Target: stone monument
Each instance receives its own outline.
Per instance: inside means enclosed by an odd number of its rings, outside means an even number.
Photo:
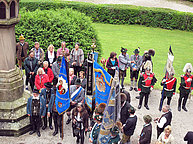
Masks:
[[[28,116],[27,118],[26,110],[27,100],[30,96],[30,92],[24,91],[24,83],[21,71],[15,66],[16,62],[16,48],[15,29],[15,25],[19,22],[20,18],[19,11],[19,0],[0,0],[0,136],[18,136],[25,133],[31,129]]]

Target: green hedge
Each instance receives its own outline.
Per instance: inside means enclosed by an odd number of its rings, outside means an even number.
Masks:
[[[38,8],[42,10],[71,8],[78,11],[86,14],[86,15],[91,17],[94,22],[106,23],[113,24],[135,24],[144,25],[150,27],[158,27],[166,29],[177,29],[182,30],[193,31],[193,14],[191,13],[179,12],[174,10],[158,8],[151,8],[141,7],[126,5],[98,5],[89,3],[69,2],[21,2],[19,7],[26,7],[29,11],[33,11],[37,9]]]
[[[26,39],[27,42],[29,43],[30,49],[34,47],[34,42],[38,41],[40,43],[40,47],[47,51],[47,47],[51,44],[55,45],[55,49],[58,49],[61,45],[61,41],[66,41],[67,48],[71,49],[74,48],[76,42],[80,42],[80,48],[84,50],[85,56],[91,49],[92,40],[96,38],[96,44],[97,46],[95,50],[99,52],[100,55],[101,53],[101,47],[94,29],[92,26],[92,22],[89,17],[85,16],[85,14],[75,11],[71,9],[59,10],[40,10],[38,9],[32,12],[28,12],[24,9],[20,11],[21,15],[21,19],[19,23],[19,24],[16,25],[16,38],[20,38],[19,37],[22,33]]]

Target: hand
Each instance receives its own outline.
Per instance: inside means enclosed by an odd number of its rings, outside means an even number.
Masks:
[[[90,132],[92,129],[92,127],[89,127]]]
[[[30,114],[27,115],[30,116]]]
[[[82,67],[82,64],[80,64],[80,67]]]
[[[34,75],[34,72],[31,72],[32,75]]]
[[[75,124],[76,123],[76,119],[73,119],[73,123]]]
[[[93,143],[92,139],[90,138],[89,137],[89,142],[92,143]]]
[[[133,67],[133,71],[136,71],[138,69],[134,68]]]
[[[48,104],[46,104],[47,109],[48,108]]]
[[[88,130],[88,128],[86,128],[85,131],[86,133]]]
[[[166,81],[166,79],[164,79],[163,78],[162,83],[165,83]]]
[[[52,67],[52,64],[50,64],[50,67]]]
[[[31,75],[32,73],[33,72],[28,73]]]
[[[153,89],[153,87],[151,87],[150,90],[151,92]]]
[[[44,116],[41,116],[41,118],[44,118]]]
[[[76,65],[76,62],[73,62],[72,65]]]
[[[73,101],[72,100],[71,104],[74,105],[77,103]]]
[[[187,82],[191,82],[192,80],[193,79],[189,78],[188,77]]]
[[[50,117],[50,112],[49,113],[48,111],[47,116]]]

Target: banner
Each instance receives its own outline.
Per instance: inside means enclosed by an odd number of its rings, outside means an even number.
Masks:
[[[94,75],[95,83],[94,81],[95,85],[95,103],[97,107],[100,103],[107,103],[107,102],[109,95],[111,87],[112,79],[113,79],[109,73],[101,66],[96,62],[94,62]]]
[[[56,94],[55,105],[56,103],[56,108],[59,114],[62,114],[63,113],[69,108],[70,104],[69,92],[68,83],[67,73],[66,66],[66,62],[64,56],[62,60],[59,76],[58,79]]]
[[[87,78],[86,76],[87,80],[87,86],[86,91],[87,89],[86,94],[87,95],[93,95],[93,54],[88,54],[87,65]]]

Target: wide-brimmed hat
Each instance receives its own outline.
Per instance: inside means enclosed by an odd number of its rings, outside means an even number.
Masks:
[[[143,118],[145,122],[145,123],[149,123],[153,120],[152,119],[150,115],[145,115]]]
[[[94,117],[94,121],[95,120],[102,122],[103,116],[101,115],[95,115]]]
[[[19,38],[19,40],[25,40],[24,36],[22,34]]]
[[[81,81],[78,77],[75,82],[75,85],[81,85]]]
[[[35,93],[39,94],[39,90],[38,89],[34,89],[33,92],[34,93]]]
[[[139,52],[138,48],[137,50],[136,48],[133,52],[133,53],[138,54]]]
[[[44,84],[47,89],[48,88],[52,88],[54,86],[49,82],[45,83]]]
[[[122,53],[126,53],[127,51],[127,49],[122,47],[121,46],[121,51]]]

